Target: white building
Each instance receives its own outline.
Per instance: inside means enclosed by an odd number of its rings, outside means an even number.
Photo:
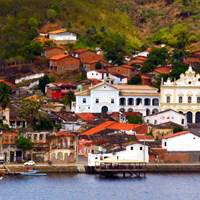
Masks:
[[[124,76],[117,73],[111,73],[107,71],[103,70],[92,70],[87,72],[87,79],[95,79],[105,81],[112,84],[127,84],[127,77]]]
[[[146,116],[143,118],[146,123],[154,125],[157,125],[169,122],[172,122],[184,127],[188,126],[187,125],[187,122],[186,115],[175,111],[170,109],[168,110],[162,111],[158,113],[153,114],[148,116]]]
[[[179,79],[174,81],[173,81],[169,79],[165,82],[161,84],[160,93],[160,105],[161,111],[169,109],[172,109],[178,112],[182,112],[182,113],[186,114],[188,123],[200,123],[200,74],[196,74],[195,71],[193,71],[192,67],[188,67],[190,68],[184,73],[186,74],[181,74]]]
[[[67,32],[66,29],[62,29],[54,31],[48,33],[49,39],[56,41],[65,42],[65,41],[68,42],[76,42],[77,40],[77,35],[75,33]]]
[[[110,113],[115,112],[140,112],[145,116],[150,114],[159,112],[159,94],[156,88],[150,86],[140,85],[114,85],[103,82],[91,87],[86,90],[76,93],[76,102],[72,102],[72,110],[76,113],[99,113],[106,112]]]
[[[96,166],[100,165],[100,162],[103,161],[123,161],[142,162],[149,162],[149,157],[148,146],[142,144],[136,143],[137,144],[133,144],[126,146],[125,150],[120,151],[111,153],[93,154],[89,153],[88,156],[88,166]]]
[[[183,152],[196,151],[200,151],[200,137],[187,131],[183,131],[181,132],[180,132],[173,134],[166,135],[162,140],[162,148],[166,149],[168,151]]]

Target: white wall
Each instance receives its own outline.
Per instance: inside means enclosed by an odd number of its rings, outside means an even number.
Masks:
[[[185,127],[186,125],[187,127],[187,123],[186,116],[182,114],[176,112],[172,110],[169,110],[169,111],[158,113],[154,115],[144,117],[144,120],[146,123],[159,125],[160,124],[168,122],[173,122],[180,125]],[[182,123],[183,122],[185,123]]]
[[[15,84],[17,84],[21,82],[29,80],[38,79],[44,76],[46,74],[42,73],[38,73],[38,74],[29,75],[29,76],[22,77],[18,79],[15,79]]]
[[[187,133],[189,134],[186,134],[170,138],[166,139],[162,139],[162,148],[167,149],[167,151],[200,151],[200,137],[197,136],[191,133]]]
[[[77,35],[73,33],[65,32],[66,33],[55,34],[51,34],[50,32],[49,37],[49,39],[53,40],[62,41],[76,41],[77,39]]]
[[[140,144],[135,144],[131,145],[128,145],[124,151],[116,152],[115,154],[111,153],[99,154],[88,154],[88,165],[91,166],[99,165],[101,161],[102,161],[105,159],[110,159],[114,161],[124,161],[141,162],[149,162],[149,159],[148,146]]]

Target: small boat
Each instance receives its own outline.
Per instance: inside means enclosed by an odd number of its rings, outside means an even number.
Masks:
[[[20,175],[25,176],[44,176],[48,175],[45,173],[41,173],[37,170],[33,170],[25,172],[20,172]]]
[[[1,175],[0,180],[3,180],[3,176],[2,177]]]

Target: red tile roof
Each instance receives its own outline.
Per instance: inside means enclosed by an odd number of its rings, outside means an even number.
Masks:
[[[180,132],[174,133],[163,136],[163,139],[167,139],[179,136],[184,135],[189,133],[191,132],[186,131],[182,131]]]
[[[92,121],[97,117],[91,113],[77,113],[76,115],[80,118],[85,121]]]
[[[76,136],[72,133],[64,131],[58,131],[60,132],[56,132],[54,136],[59,137],[70,137],[68,136],[73,137],[74,137]]]
[[[57,54],[59,55],[55,55],[49,58],[49,60],[51,60],[56,61],[61,60],[69,56],[70,55],[62,54]]]
[[[0,80],[0,83],[3,83],[11,87],[12,88],[16,88],[16,85],[8,81],[4,80]]]
[[[153,140],[155,139],[151,136],[143,134],[137,134],[135,135],[137,140],[140,141],[149,140]]]
[[[111,121],[106,121],[108,122],[105,122],[97,126],[82,133],[82,135],[87,135],[87,136],[95,134],[97,134],[97,133],[106,129],[121,130],[126,130],[126,131],[138,129],[139,127],[143,127],[143,124],[135,124],[123,123]]]
[[[90,51],[91,52],[86,51],[88,52],[84,52],[80,54],[80,59],[82,63],[86,63],[90,64],[101,61],[104,61],[103,55],[95,54],[97,53]]]
[[[90,50],[83,48],[78,48],[80,49],[76,49],[72,52],[79,54]]]
[[[171,66],[160,66],[162,67],[158,67],[154,69],[154,72],[156,72],[160,74],[169,74],[170,73],[172,69]]]

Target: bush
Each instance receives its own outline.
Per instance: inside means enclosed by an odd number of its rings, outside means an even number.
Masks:
[[[141,116],[128,116],[128,123],[135,124],[142,124],[143,123],[142,118]]]

